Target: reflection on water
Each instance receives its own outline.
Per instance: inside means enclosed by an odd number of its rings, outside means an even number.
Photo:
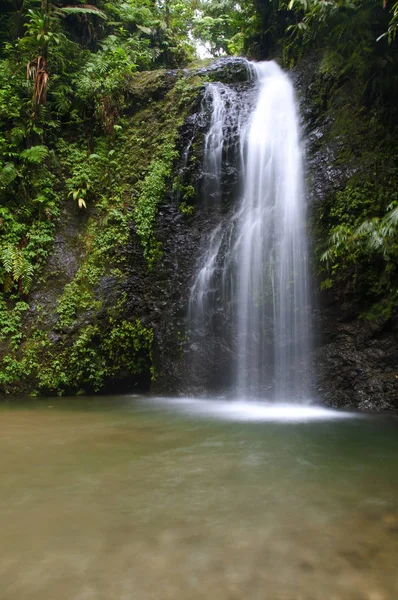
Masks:
[[[242,401],[223,399],[204,399],[198,400],[191,398],[179,398],[175,399],[155,397],[151,400],[154,405],[162,405],[167,408],[172,407],[185,413],[197,416],[210,417],[227,420],[248,422],[252,421],[259,422],[269,421],[274,422],[305,422],[321,420],[328,421],[336,419],[344,419],[358,416],[348,412],[333,410],[318,406],[303,405],[261,402],[256,400]]]
[[[288,408],[254,404],[118,397],[102,399],[51,400],[0,405],[1,436],[0,441],[0,600],[145,600],[149,599],[280,600],[396,600],[398,596],[396,569],[398,562],[398,430],[396,417],[360,417],[326,412],[322,409],[295,408],[293,418],[288,418]]]

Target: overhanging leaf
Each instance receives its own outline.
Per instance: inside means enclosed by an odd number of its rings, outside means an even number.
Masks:
[[[151,28],[136,24],[136,26],[139,30],[148,35],[150,35],[152,34],[152,30]]]
[[[107,21],[107,17],[105,13],[96,7],[91,5],[82,5],[80,6],[68,6],[56,9],[55,12],[61,15],[65,16],[69,14],[92,15],[97,16]]]

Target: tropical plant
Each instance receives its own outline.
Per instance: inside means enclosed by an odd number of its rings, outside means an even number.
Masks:
[[[369,253],[376,253],[381,255],[387,261],[398,254],[398,207],[394,202],[387,207],[387,211],[381,218],[375,217],[371,219],[363,221],[358,227],[352,227],[346,224],[336,226],[330,238],[328,248],[321,257],[321,261],[330,265],[334,262],[339,254],[355,247],[359,247]]]
[[[398,2],[397,2],[392,6],[391,13],[392,11],[392,16],[389,25],[389,27],[385,35],[387,36],[390,43],[394,40],[395,40],[398,28]]]

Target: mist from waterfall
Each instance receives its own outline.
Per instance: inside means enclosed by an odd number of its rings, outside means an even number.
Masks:
[[[303,163],[298,117],[293,87],[289,78],[274,62],[248,63],[255,86],[255,98],[249,111],[243,109],[235,90],[228,92],[225,84],[212,84],[207,89],[205,101],[212,99],[212,118],[205,142],[205,164],[211,183],[211,194],[206,201],[220,202],[222,195],[222,163],[225,147],[229,142],[227,132],[233,118],[239,134],[241,182],[240,200],[227,216],[220,215],[220,221],[211,234],[201,260],[191,292],[189,316],[189,328],[194,338],[193,351],[204,354],[211,347],[217,315],[224,315],[230,331],[224,334],[231,349],[228,379],[230,385],[239,396],[261,395],[281,401],[307,397],[311,333],[305,198],[303,186]]]

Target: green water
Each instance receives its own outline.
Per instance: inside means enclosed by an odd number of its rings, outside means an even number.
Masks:
[[[395,416],[331,418],[327,414],[318,419],[274,420],[258,410],[230,410],[226,403],[210,405],[188,402],[122,397],[99,399],[51,399],[0,404],[0,600],[196,600],[398,600],[398,420]]]

